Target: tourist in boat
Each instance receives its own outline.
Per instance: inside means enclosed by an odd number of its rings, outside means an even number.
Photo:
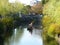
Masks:
[[[28,29],[30,33],[31,32],[32,34],[33,26],[32,27],[33,23],[30,23],[28,26],[27,31]]]

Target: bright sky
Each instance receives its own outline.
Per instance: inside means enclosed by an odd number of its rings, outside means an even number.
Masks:
[[[32,4],[30,3],[35,1],[36,0],[16,0],[24,4],[28,5]],[[9,0],[10,3],[14,3],[16,1],[14,0]],[[40,1],[42,0],[37,0]]]
[[[29,2],[33,0],[31,0],[17,0],[24,4],[29,5],[31,3]]]

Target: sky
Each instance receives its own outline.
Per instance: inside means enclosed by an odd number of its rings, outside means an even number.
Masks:
[[[26,5],[30,5],[32,3],[36,1],[34,0],[17,0],[17,1],[22,3]],[[14,3],[16,1],[14,0],[9,0],[10,3]],[[40,1],[42,0],[37,0]]]

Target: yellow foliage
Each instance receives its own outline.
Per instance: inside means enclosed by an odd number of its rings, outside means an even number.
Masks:
[[[52,20],[49,19],[52,17],[45,15],[42,20],[44,26],[48,26]]]
[[[52,36],[56,34],[56,29],[58,26],[58,24],[53,23],[51,24],[50,25],[48,29],[48,35]]]
[[[54,36],[56,32],[57,34],[60,33],[60,0],[58,1],[56,0],[52,1],[54,0],[50,0],[44,5],[43,9],[43,13],[44,15],[43,19],[42,23],[43,21],[43,26],[45,26],[44,29],[48,28],[47,29],[47,34],[51,36]]]

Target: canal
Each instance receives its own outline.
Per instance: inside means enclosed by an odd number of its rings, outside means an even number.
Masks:
[[[15,28],[11,37],[7,38],[4,43],[4,45],[43,45],[42,32],[42,31],[43,30],[34,28],[32,34],[26,29],[28,28],[24,28],[18,27],[20,28]]]

